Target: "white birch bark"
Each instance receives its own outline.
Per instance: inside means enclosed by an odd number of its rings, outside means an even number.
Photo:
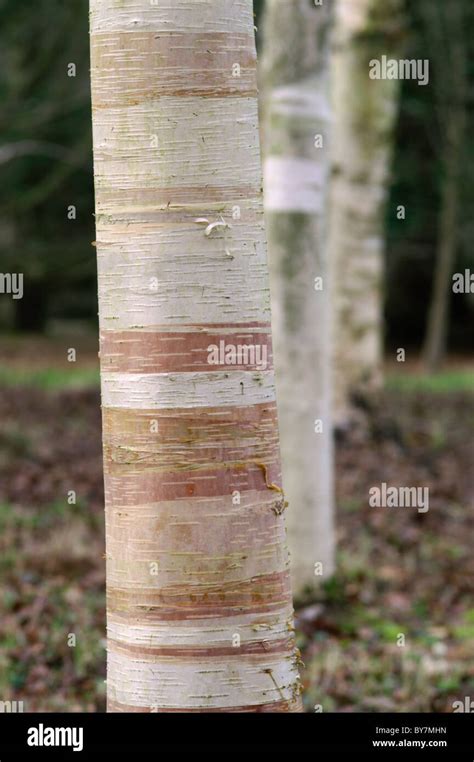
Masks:
[[[369,79],[369,62],[384,55],[398,58],[400,51],[400,0],[340,0],[336,5],[336,17],[333,65],[333,90],[334,118],[330,234],[330,262],[333,273],[334,409],[336,424],[343,427],[351,420],[351,393],[359,391],[367,393],[379,387],[382,381],[383,341],[383,289],[384,215],[388,188],[394,129],[399,101],[399,81],[392,79]]]
[[[273,326],[284,482],[289,505],[287,516],[294,591],[299,595],[311,590],[318,581],[332,573],[334,568],[333,487],[333,457],[330,396],[329,297],[325,235],[326,203],[329,167],[330,108],[328,88],[330,12],[329,3],[319,7],[304,0],[267,0],[264,21],[263,84],[264,88],[265,202],[273,308]]]
[[[91,53],[106,510],[108,659],[107,690],[109,711],[198,711],[287,712],[301,709],[283,509],[273,369],[258,127],[255,41],[252,0],[91,0]],[[210,348],[221,344],[265,348],[266,367],[258,367],[249,351],[241,365],[209,364]]]

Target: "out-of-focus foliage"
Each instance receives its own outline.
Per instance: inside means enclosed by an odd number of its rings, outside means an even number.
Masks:
[[[262,14],[264,6],[264,0],[255,0],[254,3],[255,14],[257,23],[257,27],[261,19]]]
[[[87,3],[82,0],[38,0],[34,3],[20,3],[15,0],[0,0],[0,22],[2,30],[2,45],[0,51],[0,160],[2,179],[0,190],[0,255],[2,272],[23,272],[25,293],[22,300],[8,300],[13,319],[18,328],[42,328],[47,317],[62,313],[71,317],[96,315],[95,254],[91,244],[93,237],[93,200]],[[76,206],[76,220],[67,218],[72,215],[71,206]]]
[[[437,14],[445,0],[421,0],[415,3],[405,3],[409,32],[405,59],[430,59],[430,82],[428,86],[420,86],[413,80],[402,81],[401,106],[394,160],[392,193],[387,210],[387,226],[388,248],[387,254],[386,311],[387,335],[389,343],[399,345],[420,344],[423,338],[430,297],[439,228],[444,145],[447,121],[451,116],[458,90],[453,67],[448,54],[448,28],[443,29],[445,40],[433,40],[433,24],[429,23],[428,13]],[[474,67],[474,7],[471,0],[452,0],[461,4],[466,23],[464,32],[468,53],[468,100],[466,104],[469,122],[462,160],[463,172],[460,181],[460,200],[461,208],[455,272],[463,272],[467,267],[474,273],[474,225],[472,218],[474,187],[470,181],[474,167],[474,145],[472,138]],[[471,346],[474,339],[474,299],[472,294],[457,294],[451,301],[450,339],[449,346],[453,349]],[[401,204],[406,207],[406,221],[397,220],[396,209]],[[452,12],[453,5],[447,4],[446,13]]]

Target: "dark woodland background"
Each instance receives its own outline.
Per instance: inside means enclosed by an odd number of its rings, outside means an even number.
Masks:
[[[104,709],[105,656],[103,510],[97,351],[97,301],[89,76],[88,5],[85,0],[36,0],[35,4],[0,0],[0,168],[0,271],[24,273],[24,299],[14,300],[0,293],[0,700],[23,699],[27,711],[91,711]],[[404,81],[386,225],[385,343],[387,360],[386,389],[370,400],[360,401],[366,422],[337,441],[338,570],[316,599],[298,610],[298,637],[305,664],[303,673],[308,711],[321,704],[325,711],[452,711],[453,702],[474,695],[474,536],[472,464],[474,293],[460,294],[450,300],[447,358],[439,372],[431,376],[420,373],[417,365],[426,327],[437,249],[442,180],[439,111],[446,121],[456,104],[456,92],[445,86],[442,102],[436,96],[437,88]],[[464,104],[469,120],[459,184],[461,207],[453,272],[474,271],[473,170],[474,23],[470,0],[466,4],[465,48],[469,51],[469,89]],[[368,509],[366,485],[385,478],[409,484],[429,484],[433,509],[426,515],[405,515],[395,524]],[[407,2],[406,58],[426,58],[429,35],[417,2]],[[442,79],[447,65],[443,46],[430,47],[437,60],[433,76]],[[397,367],[394,351],[400,346],[408,350],[405,368]],[[407,220],[401,225],[393,212],[400,203],[407,207]],[[406,633],[408,648],[400,649],[394,643],[399,632]],[[70,346],[77,350],[77,363],[66,362]],[[77,493],[76,504],[67,503],[70,489]],[[258,27],[263,3],[255,2]],[[75,63],[76,77],[68,76],[68,64]],[[70,205],[76,207],[76,219],[67,218]],[[76,647],[67,645],[70,633],[76,634]]]

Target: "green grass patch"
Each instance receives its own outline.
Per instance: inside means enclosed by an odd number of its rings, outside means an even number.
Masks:
[[[454,628],[454,633],[457,638],[462,641],[466,641],[470,642],[474,641],[474,609],[470,609],[464,613],[462,623],[458,626]]]
[[[72,363],[70,369],[59,369],[49,368],[28,370],[4,367],[0,369],[0,385],[7,386],[12,386],[37,387],[46,390],[50,390],[91,387],[99,385],[100,379],[98,370],[94,368],[89,368],[83,369],[75,367]]]
[[[66,498],[46,505],[31,507],[20,506],[7,503],[0,503],[0,533],[9,530],[48,530],[58,526],[58,522],[63,521],[66,525],[72,516],[81,520],[88,526],[94,528],[98,526],[102,520],[102,516],[90,512],[87,501],[79,498],[76,504],[70,505]]]
[[[386,380],[386,388],[389,390],[409,392],[421,392],[444,393],[463,391],[469,391],[474,392],[474,372],[467,370],[461,370],[457,371],[447,371],[432,375],[427,375],[405,374],[399,373],[389,375]]]

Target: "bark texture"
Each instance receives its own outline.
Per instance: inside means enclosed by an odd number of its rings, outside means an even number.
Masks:
[[[251,0],[100,0],[91,0],[91,45],[104,452],[107,539],[108,711],[299,711],[300,699],[281,485],[278,431],[272,364],[269,296],[258,134],[255,43]],[[226,346],[265,346],[268,360],[263,369],[250,352],[240,354],[241,364],[209,365],[209,348],[223,341]]]
[[[399,81],[392,79],[369,79],[369,64],[372,59],[381,59],[382,55],[398,58],[401,52],[401,0],[339,0],[336,9],[333,88],[334,96],[333,172],[331,198],[330,241],[330,263],[333,271],[334,379],[334,409],[336,425],[345,426],[351,417],[350,393],[360,391],[369,392],[379,386],[382,380],[383,336],[383,261],[384,243],[383,230],[395,125],[399,101]]]
[[[317,6],[304,0],[267,0],[264,21],[263,85],[264,89],[265,203],[273,308],[273,323],[284,482],[289,504],[287,516],[294,591],[300,594],[334,571],[333,491],[333,455],[331,426],[329,328],[330,313],[325,230],[329,159],[330,112],[329,93],[329,35],[331,14],[329,4]]]

